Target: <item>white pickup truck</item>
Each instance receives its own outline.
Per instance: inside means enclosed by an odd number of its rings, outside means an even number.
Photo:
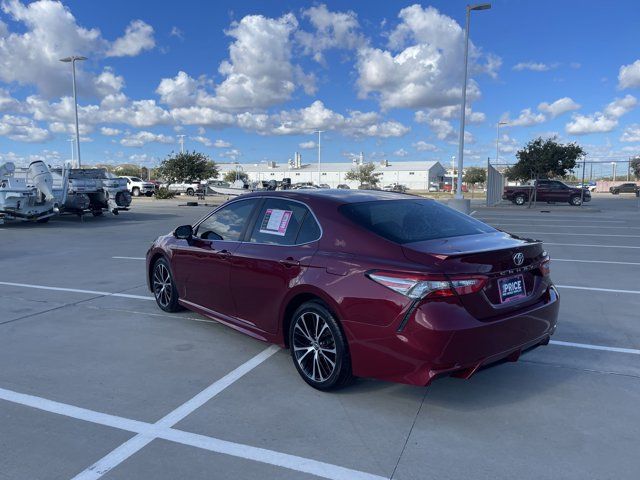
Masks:
[[[138,177],[128,176],[122,176],[119,178],[123,178],[127,180],[127,187],[132,196],[138,197],[136,196],[144,195],[150,197],[155,193],[156,186],[154,183],[142,180]]]
[[[194,196],[199,189],[206,187],[199,182],[193,182],[189,183],[183,182],[178,183],[174,183],[162,185],[167,188],[172,192],[180,194],[185,193],[190,196]]]

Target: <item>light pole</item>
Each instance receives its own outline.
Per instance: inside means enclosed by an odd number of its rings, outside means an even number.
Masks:
[[[181,147],[181,152],[183,155],[184,151],[184,139],[185,135],[183,134],[180,135],[178,135],[176,136],[180,138],[179,142]]]
[[[71,164],[73,167],[74,161],[74,145],[75,139],[74,137],[70,137],[67,141],[71,142],[70,143],[71,149]]]
[[[616,162],[611,162],[612,168],[612,180],[615,181],[616,181]]]
[[[452,165],[451,182],[452,182],[451,186],[451,190],[452,196],[455,192],[455,156],[452,156],[451,163],[452,161]]]
[[[72,64],[73,93],[74,98],[75,114],[76,143],[78,163],[78,168],[81,168],[80,141],[79,130],[78,111],[77,96],[76,85],[75,62],[87,60],[87,58],[83,56],[71,56],[60,59],[63,62]]]
[[[501,121],[496,124],[496,164],[498,163],[499,155],[499,129],[501,125],[508,125],[508,122]]]
[[[487,3],[471,5],[466,6],[465,50],[464,57],[464,70],[462,92],[462,97],[460,118],[458,162],[458,182],[456,192],[456,199],[463,199],[462,190],[463,155],[464,145],[465,115],[466,103],[466,94],[468,70],[468,51],[469,39],[470,17],[471,11],[491,9],[491,4]]]
[[[314,132],[318,134],[318,186],[320,186],[321,182],[321,134],[325,131],[317,130],[318,131]]]

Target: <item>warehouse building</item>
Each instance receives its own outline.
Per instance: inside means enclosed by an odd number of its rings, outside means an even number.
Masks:
[[[292,184],[310,182],[316,184],[325,184],[332,188],[336,188],[339,184],[345,184],[352,188],[357,188],[359,183],[345,180],[345,174],[364,162],[362,155],[359,161],[339,163],[335,162],[322,162],[319,170],[317,164],[302,164],[300,155],[296,154],[295,159],[287,163],[267,162],[256,164],[248,164],[232,163],[219,165],[221,176],[230,171],[244,172],[251,182],[275,180],[280,181],[284,178],[290,178]],[[396,183],[401,184],[412,190],[428,190],[429,185],[439,185],[444,181],[445,170],[438,161],[404,161],[392,162],[384,160],[376,164],[376,172],[380,174],[380,186]]]

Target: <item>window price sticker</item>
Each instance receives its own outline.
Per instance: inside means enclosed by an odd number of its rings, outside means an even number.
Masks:
[[[292,215],[292,211],[275,209],[267,209],[260,227],[260,233],[283,236],[285,235]]]

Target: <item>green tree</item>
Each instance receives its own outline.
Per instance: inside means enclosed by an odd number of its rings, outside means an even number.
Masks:
[[[486,171],[484,168],[476,167],[470,167],[466,169],[463,179],[465,183],[472,185],[479,183],[486,183]]]
[[[223,177],[223,180],[227,182],[232,183],[236,181],[237,180],[241,180],[246,181],[248,180],[248,176],[245,172],[241,171],[231,170],[225,173]]]
[[[205,154],[193,151],[169,155],[161,164],[156,173],[165,180],[168,184],[183,182],[194,182],[211,178],[217,178],[219,173],[217,165]]]
[[[358,181],[361,187],[366,184],[370,186],[375,187],[380,181],[379,176],[380,178],[381,173],[376,173],[375,170],[376,166],[372,163],[367,163],[360,165],[358,165],[350,171],[345,174],[345,179],[351,181]]]
[[[635,157],[635,158],[631,160],[631,169],[633,172],[636,179],[640,179],[640,157]]]
[[[585,155],[584,149],[575,143],[563,144],[558,143],[555,137],[550,139],[545,140],[540,137],[531,141],[522,149],[515,154],[519,161],[506,171],[506,176],[513,180],[517,180],[526,181],[530,179],[561,177],[567,176],[567,172],[574,170],[577,161]]]

